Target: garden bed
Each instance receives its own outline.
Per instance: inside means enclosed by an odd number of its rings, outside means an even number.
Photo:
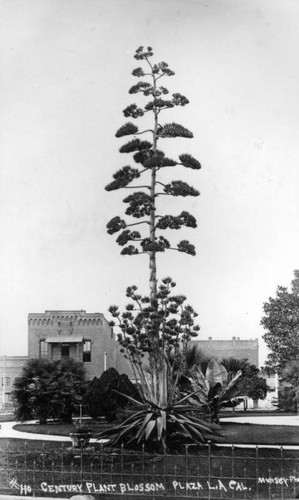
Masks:
[[[299,445],[299,437],[298,426],[270,425],[246,424],[227,422],[224,420],[220,423],[226,443],[235,444],[286,445]],[[13,429],[24,432],[40,434],[44,434],[62,436],[67,436],[76,429],[74,426],[69,424],[64,424],[48,423],[47,425],[31,424],[16,424]],[[107,424],[103,422],[96,422],[95,421],[87,423],[91,429],[93,435],[97,434],[113,424]]]

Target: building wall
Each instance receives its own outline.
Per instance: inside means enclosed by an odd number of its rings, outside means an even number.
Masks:
[[[28,356],[1,356],[0,359],[0,410],[4,410],[12,405],[12,399],[11,394],[14,388],[13,385],[16,377],[20,376],[23,366],[28,359]]]
[[[119,363],[122,368],[122,372],[129,373],[130,371],[127,362],[120,361],[122,355],[119,351],[119,345],[113,336],[112,331],[108,323],[103,314],[99,313],[87,313],[83,310],[63,311],[54,311],[48,310],[41,314],[32,313],[28,315],[28,348],[29,358],[39,358],[41,355],[41,341],[45,341],[45,357],[56,360],[61,359],[62,354],[61,349],[62,344],[69,345],[69,357],[79,361],[83,361],[86,369],[86,376],[87,380],[91,380],[95,376],[100,376],[104,370],[113,367],[117,367]],[[83,356],[83,349],[84,341],[91,341],[91,361],[84,361]]]
[[[197,345],[207,356],[212,357],[218,360],[225,358],[233,357],[238,359],[242,359],[247,358],[249,362],[253,364],[258,367],[259,365],[259,352],[258,339],[243,340],[239,338],[234,337],[230,340],[214,340],[210,338],[207,340],[198,340],[191,342]]]

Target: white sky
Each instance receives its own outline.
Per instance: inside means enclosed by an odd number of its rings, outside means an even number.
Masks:
[[[106,314],[110,304],[125,304],[125,287],[134,283],[147,293],[147,257],[120,257],[120,248],[106,232],[106,224],[115,214],[123,215],[125,206],[121,202],[128,191],[105,192],[104,188],[116,170],[130,163],[130,156],[118,154],[118,149],[125,140],[115,138],[114,133],[125,121],[121,111],[137,98],[128,94],[129,87],[138,81],[130,73],[139,64],[133,57],[136,47],[152,45],[156,62],[166,60],[177,75],[164,81],[171,92],[180,92],[189,98],[190,106],[167,112],[164,121],[177,121],[194,132],[194,140],[166,140],[160,146],[172,157],[184,152],[192,153],[203,165],[201,172],[178,168],[173,178],[187,180],[201,191],[201,197],[167,202],[167,211],[177,214],[184,208],[194,214],[198,221],[198,229],[169,237],[175,242],[186,237],[197,246],[197,257],[172,252],[158,258],[159,277],[172,276],[178,284],[176,292],[185,294],[198,312],[202,338],[260,338],[264,331],[260,326],[263,302],[274,295],[278,284],[289,286],[294,268],[298,268],[299,161],[299,64],[299,2],[295,0],[82,0],[0,0],[1,111],[0,116],[0,216],[1,258],[0,354],[27,355],[27,314],[52,309],[82,309]]]

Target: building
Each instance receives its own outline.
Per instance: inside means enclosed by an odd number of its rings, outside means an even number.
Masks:
[[[213,340],[211,336],[206,340],[196,340],[191,343],[197,345],[203,353],[220,361],[221,359],[233,357],[239,359],[247,359],[249,363],[254,364],[257,368],[259,365],[259,347],[257,338],[246,340],[241,339],[238,337],[234,337],[230,340]]]
[[[0,391],[0,411],[10,410],[12,407],[12,394],[14,381],[21,373],[24,363],[28,360],[28,356],[0,356],[0,385],[1,383]]]
[[[119,345],[115,339],[109,324],[102,313],[88,313],[84,310],[47,310],[43,313],[30,313],[28,316],[28,352],[29,358],[47,358],[53,360],[68,359],[72,359],[83,362],[85,366],[87,380],[91,380],[94,376],[100,376],[104,370],[113,367],[122,373],[131,374],[130,367],[119,350]]]

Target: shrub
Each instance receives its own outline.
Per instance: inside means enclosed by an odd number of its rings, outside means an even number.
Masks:
[[[93,418],[104,416],[108,422],[114,422],[122,410],[130,404],[129,400],[123,395],[127,395],[136,399],[140,399],[138,390],[125,374],[120,375],[115,368],[110,368],[103,372],[100,378],[95,377],[89,384],[84,398],[84,402],[88,409],[88,414]]]

